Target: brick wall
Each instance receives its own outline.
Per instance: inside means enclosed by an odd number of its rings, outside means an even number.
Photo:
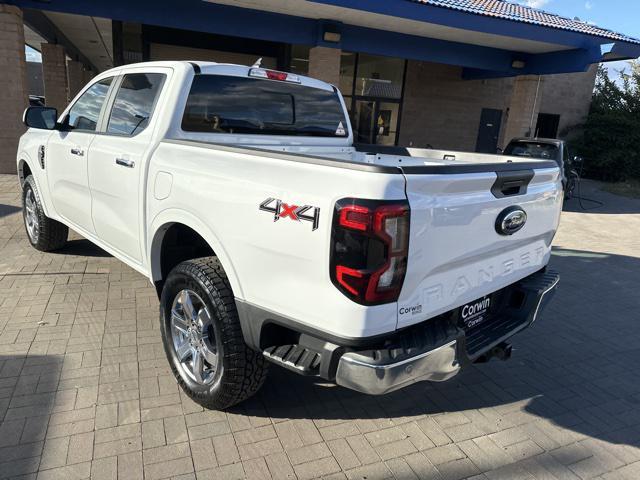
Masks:
[[[407,68],[399,141],[399,145],[423,146],[430,144],[435,148],[475,151],[480,121],[480,116],[483,108],[497,109],[503,111],[502,124],[498,146],[503,147],[512,138],[526,135],[530,129],[535,132],[538,112],[561,114],[559,133],[563,133],[568,127],[581,123],[588,112],[595,78],[596,66],[584,73],[543,76],[538,89],[538,76],[526,76],[511,78],[468,81],[462,79],[462,71],[460,67],[425,62],[409,61]]]
[[[462,80],[462,71],[460,67],[425,62],[409,61],[406,75],[403,107],[400,130],[399,144],[406,146],[411,145],[419,147],[429,144],[436,148],[471,151],[475,150],[482,108],[491,108],[506,111],[513,86],[513,79],[484,80],[470,81]]]
[[[67,64],[69,99],[74,98],[77,93],[81,90],[85,83],[84,81],[83,66],[81,62],[75,61],[68,61]]]
[[[45,95],[46,105],[57,108],[59,113],[68,105],[68,81],[66,61],[66,55],[64,49],[61,45],[47,43],[43,43],[41,46]]]
[[[513,87],[509,103],[509,109],[504,127],[504,143],[507,143],[510,139],[520,137],[533,135],[535,131],[536,122],[542,99],[545,79],[539,76],[521,76],[513,79]]]
[[[19,138],[25,129],[22,123],[22,114],[28,103],[26,75],[26,66],[24,46],[24,31],[22,19],[22,12],[17,7],[0,4],[0,65],[0,84],[3,88],[0,103],[2,110],[0,117],[0,173],[16,173],[16,155]]]
[[[583,123],[589,111],[597,70],[597,63],[587,71],[588,72],[546,76],[543,95],[540,109],[540,113],[556,114],[560,115],[559,135],[563,136],[574,127]]]
[[[332,48],[318,46],[310,49],[309,54],[309,76],[315,78],[325,81],[334,85],[339,85],[340,75],[341,50]]]
[[[83,85],[85,85],[91,81],[95,75],[96,74],[92,71],[87,69],[84,69],[82,73],[82,81]]]

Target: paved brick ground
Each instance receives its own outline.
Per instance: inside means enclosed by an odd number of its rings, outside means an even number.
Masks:
[[[558,295],[536,327],[516,338],[514,360],[474,367],[447,384],[421,384],[382,398],[364,396],[274,369],[260,396],[229,412],[204,411],[180,392],[171,376],[160,343],[155,295],[147,280],[76,235],[65,250],[56,254],[40,254],[28,246],[22,224],[16,176],[0,176],[0,477],[52,479],[221,478],[275,478],[462,479],[640,479],[640,295],[640,203],[588,190],[584,195],[605,199],[606,207],[584,214],[571,201],[556,242],[553,264],[564,275]]]

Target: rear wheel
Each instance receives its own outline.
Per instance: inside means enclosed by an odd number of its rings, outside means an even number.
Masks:
[[[168,276],[161,295],[161,324],[164,347],[174,375],[185,392],[195,401],[208,408],[223,409],[243,401],[257,392],[266,378],[267,364],[263,356],[249,348],[244,342],[234,298],[225,273],[216,257],[208,257],[184,262],[175,267]]]
[[[33,176],[29,175],[24,182],[22,198],[23,202],[23,217],[28,239],[32,246],[38,250],[47,252],[62,248],[66,244],[68,236],[68,228],[67,226],[48,217],[44,213],[40,197]]]

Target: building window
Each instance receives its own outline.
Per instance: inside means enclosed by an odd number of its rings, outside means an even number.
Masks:
[[[289,71],[297,74],[307,76],[309,69],[309,55],[310,47],[302,45],[291,45],[291,60],[290,67]]]
[[[340,88],[348,107],[356,143],[390,145],[396,145],[398,136],[406,61],[402,59],[347,52],[343,52],[341,59]]]
[[[339,88],[344,98],[350,116],[356,143],[390,145],[395,145],[398,138],[406,61],[402,59],[350,52],[342,52],[341,57]],[[292,45],[291,52],[290,72],[308,76],[309,66],[309,47],[301,45]]]
[[[404,64],[406,62],[402,59],[376,56],[365,54],[359,54],[357,64],[357,72],[355,84],[355,95],[359,96],[400,99],[402,92],[402,86],[404,74]]]

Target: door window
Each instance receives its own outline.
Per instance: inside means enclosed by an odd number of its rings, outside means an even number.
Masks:
[[[375,115],[375,109],[376,105],[374,101],[358,100],[355,107],[352,123],[355,134],[355,143],[370,144],[374,144],[374,133],[375,129],[374,125]]]
[[[68,128],[71,130],[88,131],[90,132],[95,131],[106,96],[112,81],[114,77],[109,77],[98,82],[93,85],[86,91],[82,95],[71,108],[68,115]]]
[[[119,88],[111,112],[106,133],[131,136],[138,133],[145,129],[148,124],[166,76],[159,73],[138,73],[125,75]]]
[[[376,123],[376,139],[375,143],[381,145],[395,145],[397,130],[398,115],[400,106],[398,103],[386,102],[378,102],[377,106]]]

